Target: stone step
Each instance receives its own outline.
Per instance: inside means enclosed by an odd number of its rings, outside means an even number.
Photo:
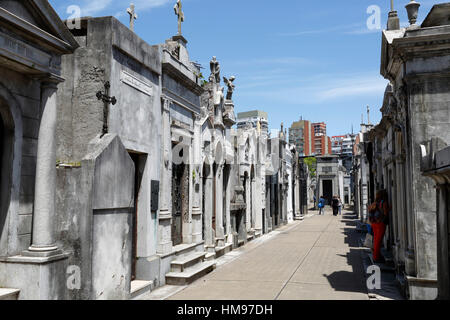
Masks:
[[[208,252],[207,254],[206,252],[205,261],[213,261],[216,257],[216,253],[214,252],[215,253],[211,252]]]
[[[177,258],[177,259],[171,262],[171,272],[182,272],[186,269],[200,262],[203,262],[205,258],[206,254],[206,252],[195,252],[181,258]]]
[[[262,232],[260,231],[256,231],[255,234],[255,239],[261,237],[262,236]]]
[[[131,280],[130,299],[133,300],[139,300],[144,296],[145,296],[151,292],[152,292],[153,286],[153,281],[137,280],[133,280],[132,282]]]
[[[245,245],[245,241],[243,240],[238,240],[238,247],[244,246]]]
[[[232,246],[234,246],[230,243],[231,244],[226,244],[226,245],[221,247],[217,247],[215,248],[216,252],[216,257],[214,258],[218,258],[226,254],[231,251],[232,251]]]
[[[0,288],[0,300],[18,300],[19,294],[20,294],[20,290],[18,289],[4,288]]]
[[[173,252],[174,252],[176,257],[184,257],[196,252],[197,245],[198,246],[202,244],[200,243],[194,243],[192,244],[184,244],[178,245],[173,248]]]
[[[224,246],[225,242],[225,237],[216,237],[215,240],[216,247],[219,247]]]
[[[212,261],[207,261],[196,265],[187,269],[183,272],[171,272],[166,275],[166,284],[171,285],[177,285],[179,286],[191,284],[191,283],[209,273],[214,270],[216,266],[216,262]]]
[[[250,234],[248,235],[247,236],[247,241],[249,242],[253,240],[254,239],[254,235]]]
[[[209,253],[214,253],[215,255],[215,246],[213,245],[206,245],[205,248],[206,252]]]

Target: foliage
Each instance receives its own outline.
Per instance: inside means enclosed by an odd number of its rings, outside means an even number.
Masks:
[[[315,177],[316,176],[317,164],[317,159],[314,157],[307,157],[309,158],[305,158],[304,161],[305,163],[308,167],[311,177]]]

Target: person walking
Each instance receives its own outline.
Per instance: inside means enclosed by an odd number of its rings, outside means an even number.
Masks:
[[[338,203],[339,215],[342,215],[342,212],[343,204],[340,197],[338,197],[339,205]]]
[[[338,215],[339,207],[339,200],[337,196],[333,196],[332,201],[333,215],[336,216]]]
[[[325,200],[323,197],[323,196],[321,196],[318,203],[319,213],[319,215],[322,215],[323,212],[324,214]]]
[[[380,263],[384,262],[384,259],[381,254],[381,247],[382,243],[386,230],[387,223],[389,216],[390,206],[389,206],[387,193],[385,190],[377,191],[375,202],[369,206],[369,221],[374,234],[373,245],[373,261]]]

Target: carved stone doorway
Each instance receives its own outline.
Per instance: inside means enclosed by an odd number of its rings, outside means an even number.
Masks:
[[[131,279],[132,281],[136,280],[136,267],[138,254],[137,250],[138,242],[138,211],[139,199],[142,181],[144,171],[147,158],[147,155],[140,154],[132,152],[128,152],[130,156],[133,161],[135,168],[135,174],[134,197],[134,207],[132,219],[132,232],[133,230],[132,239],[132,268]]]
[[[172,240],[174,247],[183,243],[183,223],[185,223],[186,217],[189,221],[189,180],[188,167],[185,163],[179,164],[174,163],[172,169],[172,210],[173,214],[172,231]]]
[[[323,193],[324,200],[325,198],[327,202],[327,205],[331,205],[331,201],[333,197],[333,181],[331,180],[324,180],[322,181]]]

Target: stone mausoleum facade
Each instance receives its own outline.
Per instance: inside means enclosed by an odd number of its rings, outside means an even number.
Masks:
[[[216,258],[300,216],[300,190],[306,190],[304,173],[300,179],[298,153],[288,145],[283,127],[277,137],[271,137],[260,127],[232,129],[236,122],[233,99],[235,76],[223,77],[217,57],[210,61],[210,78],[203,79],[199,65],[190,60],[188,42],[181,33],[181,23],[179,18],[179,33],[161,44],[150,45],[113,17],[81,18],[79,27],[69,30],[46,0],[25,1],[0,1],[0,128],[1,132],[0,275],[0,297],[19,299],[133,299],[142,297],[153,289],[166,284],[181,285],[192,282],[215,268]],[[182,14],[178,3],[178,18]]]
[[[450,3],[435,5],[420,26],[415,23],[417,18],[419,4],[412,2],[407,7],[410,23],[409,27],[401,28],[396,12],[392,11],[389,15],[388,29],[382,32],[381,74],[390,82],[386,89],[381,110],[383,118],[377,126],[364,126],[357,141],[358,157],[357,175],[355,198],[359,200],[356,207],[362,220],[367,219],[367,204],[373,203],[377,190],[386,190],[392,207],[389,224],[385,239],[385,245],[392,257],[398,280],[408,298],[415,300],[443,298],[448,298],[448,237],[448,218],[445,167],[448,162],[448,149],[438,153],[440,149],[445,149],[450,144],[450,54],[448,47],[450,40]]]

